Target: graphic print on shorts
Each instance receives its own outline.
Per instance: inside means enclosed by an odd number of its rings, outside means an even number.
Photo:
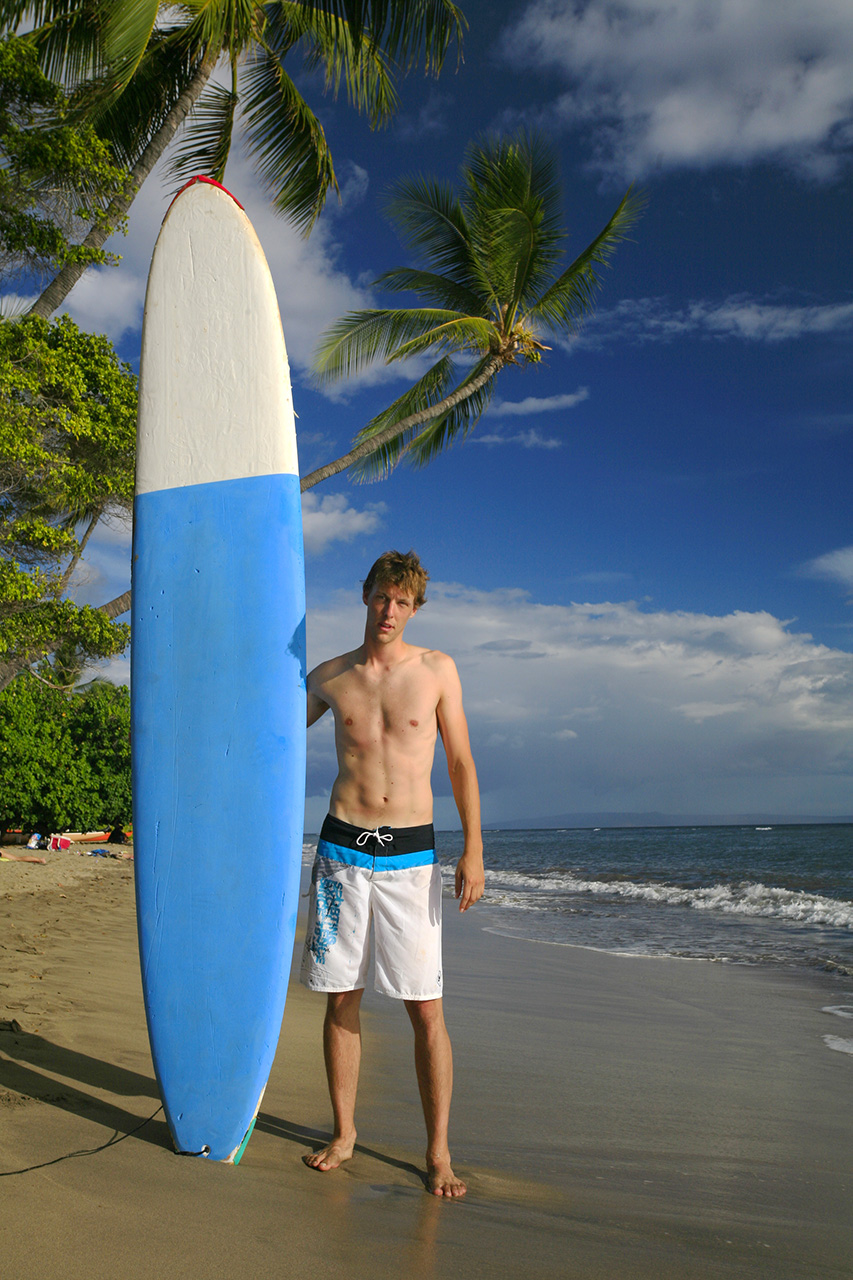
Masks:
[[[310,949],[317,963],[325,964],[327,953],[337,940],[343,891],[343,886],[335,880],[323,878],[316,882],[316,911],[315,924]]]

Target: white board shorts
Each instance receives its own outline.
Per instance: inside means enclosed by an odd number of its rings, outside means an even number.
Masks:
[[[434,833],[431,825],[411,828],[379,828],[370,832],[329,816],[323,824],[312,873],[307,929],[300,976],[302,983],[314,991],[341,992],[365,988],[369,964],[371,919],[374,933],[374,986],[377,992],[399,999],[424,1001],[442,997],[441,926],[441,874],[434,848]]]

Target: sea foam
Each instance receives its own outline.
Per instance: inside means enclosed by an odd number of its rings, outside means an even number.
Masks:
[[[511,871],[491,871],[486,874],[490,899],[501,905],[541,910],[546,904],[539,895],[547,895],[553,908],[553,895],[585,895],[641,901],[652,905],[685,907],[699,911],[719,911],[727,914],[780,919],[801,924],[829,926],[835,928],[853,929],[853,902],[749,881],[692,888],[664,883],[582,879],[568,873],[547,873],[537,876]]]

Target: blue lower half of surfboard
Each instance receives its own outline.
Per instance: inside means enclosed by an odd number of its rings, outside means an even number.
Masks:
[[[266,1085],[281,1026],[296,922],[304,811],[305,751],[305,606],[299,477],[275,474],[138,495],[134,515],[132,640],[132,686],[135,870],[142,979],[153,1060],[176,1149],[218,1160],[239,1159]]]

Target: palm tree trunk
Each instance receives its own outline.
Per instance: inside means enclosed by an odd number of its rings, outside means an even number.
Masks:
[[[102,515],[102,510],[98,509],[92,516],[85,532],[79,542],[76,550],[71,560],[64,571],[57,586],[57,594],[61,594],[65,589],[85,550],[87,544]]]
[[[477,377],[437,403],[410,415],[390,425],[353,448],[348,453],[308,474],[301,480],[301,493],[306,491],[332,476],[345,470],[357,461],[411,428],[432,421],[469,397],[485,385],[507,362],[504,356],[496,354],[488,362]]]
[[[129,209],[139,190],[201,94],[219,58],[217,53],[209,52],[193,78],[147,146],[131,172],[124,190],[110,202],[104,219],[90,229],[80,247],[91,249],[100,249]],[[90,264],[73,261],[65,264],[26,313],[46,319],[59,307]]]
[[[112,600],[99,607],[99,611],[103,612],[109,620],[113,620],[117,617],[126,612],[131,608],[131,600],[132,592],[128,590]]]

